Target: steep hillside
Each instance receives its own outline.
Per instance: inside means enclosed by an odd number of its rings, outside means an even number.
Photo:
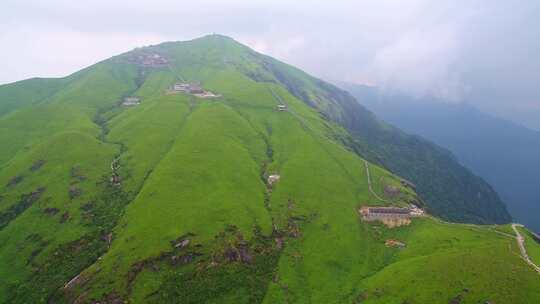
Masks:
[[[449,220],[462,222],[483,223],[507,223],[511,219],[503,203],[491,186],[458,163],[449,152],[419,137],[409,135],[394,127],[380,120],[362,106],[349,94],[329,84],[314,78],[299,70],[268,57],[263,57],[260,61],[265,70],[275,76],[274,80],[287,87],[292,94],[316,109],[327,118],[340,124],[350,133],[351,137],[340,139],[347,145],[368,159],[413,182],[417,187],[417,191],[426,202],[429,209],[432,213]],[[255,79],[268,79],[266,75],[262,73],[256,75]]]
[[[515,219],[535,230],[540,232],[540,187],[540,177],[537,173],[537,168],[540,168],[540,133],[498,118],[492,117],[467,104],[457,104],[434,100],[425,100],[382,94],[375,89],[358,86],[349,86],[350,91],[364,105],[375,112],[377,116],[406,131],[426,138],[451,151],[461,163],[489,182],[500,195]],[[405,111],[409,115],[402,115]]]
[[[140,49],[108,59],[62,80],[62,86],[40,102],[19,107],[13,102],[9,113],[1,118],[0,198],[0,303],[117,303],[124,300],[133,303],[377,303],[447,303],[458,297],[465,303],[484,301],[513,304],[540,300],[538,274],[522,260],[514,237],[488,226],[450,224],[429,216],[413,220],[409,225],[393,228],[360,220],[357,208],[368,205],[421,205],[420,197],[395,174],[363,159],[358,153],[373,153],[370,142],[353,141],[347,130],[335,122],[349,110],[338,100],[324,94],[331,88],[225,37],[213,35],[191,41],[168,43]],[[179,81],[196,82],[220,97],[206,98],[170,90],[170,86]],[[121,105],[125,97],[139,96],[140,100],[128,106]],[[387,245],[395,239],[406,245],[399,248]],[[24,82],[19,82],[19,90],[24,91]],[[496,221],[486,216],[483,221]]]

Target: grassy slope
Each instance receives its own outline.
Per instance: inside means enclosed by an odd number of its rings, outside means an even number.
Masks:
[[[360,295],[393,303],[410,297],[444,303],[463,287],[469,289],[464,302],[487,298],[497,302],[535,300],[540,286],[534,275],[516,255],[515,241],[483,229],[441,223],[426,219],[404,228],[390,230],[360,222],[355,209],[362,204],[376,204],[377,200],[368,191],[363,160],[334,139],[344,130],[323,119],[317,112],[276,84],[256,82],[245,76],[261,72],[241,47],[226,40],[209,38],[179,45],[167,44],[157,47],[177,61],[174,69],[148,71],[140,84],[134,68],[118,63],[103,63],[80,74],[70,86],[56,93],[57,98],[44,105],[52,113],[41,121],[37,119],[40,108],[16,111],[0,119],[0,125],[12,133],[16,118],[37,117],[24,134],[14,133],[1,142],[16,143],[18,148],[5,153],[4,168],[0,167],[0,182],[7,183],[16,175],[25,175],[22,182],[1,192],[0,212],[16,202],[21,193],[26,193],[43,184],[48,188],[41,198],[0,232],[0,301],[6,302],[7,290],[19,285],[12,300],[38,302],[82,270],[89,282],[73,291],[79,294],[88,289],[87,299],[98,298],[113,291],[136,302],[159,301],[171,302],[183,300],[229,303],[249,302],[350,303]],[[76,256],[91,263],[79,263],[56,274],[52,270],[32,272],[50,262],[58,245],[89,234],[98,239],[110,230],[103,218],[109,218],[114,225],[112,246],[100,260],[96,258],[108,248],[101,246],[96,252],[83,248]],[[172,267],[159,259],[154,265],[161,271],[143,268],[132,283],[128,283],[129,273],[137,262],[150,261],[171,250],[170,241],[188,232],[194,233],[193,242],[202,245],[197,263]],[[254,255],[254,263],[246,266],[235,263],[209,268],[209,256],[233,241],[226,236],[229,225],[235,225],[242,237],[263,247],[263,253]],[[110,173],[110,161],[119,155],[122,187],[131,202],[115,226],[122,207],[107,206],[109,199],[100,197]],[[225,96],[216,100],[202,100],[182,95],[163,95],[164,89],[178,77],[203,81],[204,86]],[[374,189],[382,197],[383,183],[398,184],[398,178],[371,164]],[[300,228],[300,237],[285,237],[285,248],[279,252],[269,234],[290,229],[291,221]],[[116,211],[88,221],[88,214],[80,208],[88,201]],[[131,108],[115,107],[120,97],[127,95],[143,96],[142,105]],[[261,177],[263,173],[279,173],[282,178],[272,191],[268,193]],[[401,251],[384,247],[384,240],[391,237],[406,241],[409,247]],[[425,289],[408,288],[406,293],[394,293],[403,284],[415,280],[430,287]],[[277,101],[270,88],[288,104],[290,112],[276,112]],[[70,183],[82,189],[83,195],[72,200],[68,198]],[[42,168],[30,173],[27,168],[40,159],[47,160]],[[431,272],[448,267],[449,278],[433,277]],[[55,216],[43,216],[43,208],[54,206],[60,210]],[[48,242],[36,241],[28,235],[37,231]],[[71,219],[61,224],[59,219],[63,211],[69,211]],[[87,178],[83,181],[71,175],[73,167]],[[31,263],[26,263],[37,247],[43,247]],[[467,272],[465,266],[474,267],[475,272]],[[101,129],[93,120],[106,124]],[[182,278],[197,275],[187,282]],[[219,240],[225,232],[225,243]]]
[[[498,303],[518,303],[535,302],[540,297],[540,293],[537,288],[538,282],[537,274],[521,260],[515,239],[499,235],[480,226],[461,227],[453,224],[435,223],[430,219],[422,219],[408,227],[395,230],[384,230],[379,239],[393,238],[407,243],[407,249],[389,249],[397,252],[389,266],[363,282],[365,303],[400,303],[407,301],[414,303],[447,303],[457,296],[462,295],[463,303],[482,303],[489,300]],[[497,288],[493,288],[493,284],[497,284]]]
[[[65,79],[50,80],[54,83],[64,83],[65,87],[55,91],[55,97],[41,98],[44,93],[40,91],[31,100],[40,100],[40,105],[18,109],[0,118],[0,139],[2,146],[0,153],[0,198],[0,212],[9,225],[0,230],[0,238],[4,245],[0,247],[0,262],[1,282],[0,302],[6,301],[8,294],[31,294],[28,288],[33,288],[34,296],[41,294],[50,294],[51,290],[39,290],[39,284],[32,279],[44,281],[41,287],[45,289],[57,286],[87,265],[87,258],[95,260],[90,251],[76,258],[82,263],[65,261],[64,265],[56,270],[50,269],[47,265],[53,262],[53,252],[62,246],[90,234],[94,237],[99,234],[98,219],[94,219],[95,224],[88,224],[88,216],[94,216],[80,208],[85,204],[99,205],[99,201],[110,172],[110,162],[119,151],[119,146],[98,140],[101,129],[93,121],[103,103],[97,106],[92,103],[106,101],[111,105],[127,90],[133,87],[128,77],[115,76],[112,71],[121,71],[124,67],[99,65]],[[21,208],[24,195],[35,191],[42,186],[45,192],[25,210]],[[5,186],[15,177],[23,177],[22,182],[12,186]],[[31,80],[29,90],[14,96],[28,96],[32,91],[35,81]],[[34,171],[29,168],[41,161],[45,162],[41,168]],[[11,215],[14,211],[21,214],[13,220]],[[70,197],[70,189],[81,193]],[[16,83],[20,90],[25,90],[23,83]],[[57,87],[51,85],[47,95]],[[33,301],[37,298],[28,298],[22,301]]]
[[[98,128],[93,125],[91,120],[86,116],[77,108],[69,106],[45,105],[40,105],[32,108],[24,109],[17,111],[6,116],[0,120],[0,140],[3,144],[0,153],[0,168],[4,167],[18,152],[28,151],[51,135],[56,133],[63,132],[67,130],[80,132],[91,135],[99,132]],[[70,116],[65,114],[70,112]]]
[[[52,96],[68,82],[66,79],[54,79],[35,78],[27,80],[0,86],[0,100],[3,100],[0,104],[0,117],[21,108],[37,104],[43,102]]]
[[[44,262],[40,258],[52,254],[52,250],[60,245],[77,239],[86,233],[88,229],[80,224],[82,213],[80,207],[95,196],[99,188],[96,184],[102,177],[103,172],[107,171],[113,154],[117,151],[116,147],[99,142],[94,137],[74,132],[57,134],[28,153],[16,158],[9,167],[2,170],[1,183],[6,185],[6,179],[16,174],[23,175],[24,179],[21,183],[6,191],[2,204],[2,211],[19,200],[20,194],[34,191],[40,187],[47,187],[40,200],[34,204],[0,231],[0,264],[0,276],[3,282],[0,286],[0,295],[7,295],[7,288],[11,286],[19,286],[22,281],[32,274],[32,262]],[[69,198],[69,191],[72,186],[82,191],[82,195],[73,199]],[[45,160],[44,165],[37,171],[31,172],[28,167],[40,160]],[[78,175],[86,177],[83,181],[72,175],[74,167]],[[56,208],[55,214],[48,214],[44,211],[48,208]],[[69,214],[69,219],[62,223],[62,219],[63,214]],[[31,236],[39,234],[39,241]],[[4,300],[0,296],[0,303]],[[32,257],[37,254],[36,258]]]
[[[260,54],[252,53],[253,57],[265,67],[262,71],[252,72],[253,79],[269,79],[280,82],[290,90],[293,94],[321,112],[330,119],[338,122],[349,131],[350,135],[345,136],[346,143],[371,161],[386,168],[414,182],[417,186],[417,190],[426,202],[431,212],[451,221],[479,223],[508,223],[511,219],[503,203],[494,190],[483,180],[458,163],[450,153],[433,144],[418,137],[409,135],[396,128],[381,121],[357,102],[351,95],[329,84],[314,78],[295,68]]]
[[[518,227],[520,228],[518,228],[525,240],[525,247],[530,258],[536,265],[540,265],[540,243],[534,239],[530,231],[525,228]]]
[[[361,242],[355,242],[360,236],[349,233],[358,229],[355,207],[362,201],[369,201],[363,162],[352,153],[325,137],[325,122],[301,102],[278,87],[274,87],[287,101],[301,119],[289,113],[280,113],[275,110],[276,101],[265,84],[258,84],[233,71],[215,71],[196,75],[205,79],[205,85],[225,95],[225,100],[216,101],[183,100],[193,108],[170,149],[149,177],[136,200],[130,205],[122,222],[125,229],[118,230],[118,242],[97,266],[101,269],[99,276],[110,278],[112,274],[103,269],[115,269],[119,289],[125,288],[125,275],[133,263],[158,255],[169,248],[170,241],[187,232],[195,233],[197,242],[207,242],[228,224],[235,224],[246,237],[251,236],[252,225],[258,225],[266,235],[271,231],[269,215],[264,208],[264,186],[260,178],[262,164],[269,145],[274,154],[268,165],[269,170],[283,174],[284,178],[272,193],[269,208],[277,228],[286,228],[289,213],[287,203],[289,199],[295,200],[294,215],[322,217],[324,231],[315,228],[312,234],[315,246],[318,232],[328,235],[327,228],[332,222],[334,231],[350,238],[348,242],[340,242],[351,258],[361,249]],[[109,138],[119,139],[116,135],[123,113],[113,120]],[[148,111],[144,102],[141,107],[134,115],[146,115]],[[317,267],[322,257],[313,256],[312,267]],[[208,220],[204,226],[199,223],[201,213]],[[135,153],[128,143],[126,154]],[[186,97],[173,95],[168,97],[180,100]],[[346,163],[357,163],[353,168],[346,168]],[[340,220],[348,213],[349,222]],[[314,280],[313,285],[322,285],[322,281]],[[330,263],[327,272],[332,274],[333,268]],[[156,207],[148,213],[148,204]],[[121,261],[115,261],[115,256],[122,256]],[[339,287],[332,294],[341,293]],[[145,121],[131,116],[134,121]],[[302,251],[310,252],[309,248]]]

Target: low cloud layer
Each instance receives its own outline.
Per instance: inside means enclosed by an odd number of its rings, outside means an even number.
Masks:
[[[184,40],[215,32],[228,35],[258,50],[300,67],[311,73],[328,80],[353,82],[378,86],[390,92],[396,91],[416,96],[431,96],[453,102],[466,101],[495,113],[504,113],[506,109],[519,109],[523,111],[540,107],[540,1],[527,1],[479,0],[459,1],[444,0],[438,1],[418,0],[398,1],[382,0],[330,1],[239,1],[202,0],[190,2],[167,0],[143,1],[106,1],[30,0],[26,1],[6,0],[0,13],[0,55],[4,60],[0,74],[0,84],[36,76],[63,76],[90,64],[135,47],[170,40]]]

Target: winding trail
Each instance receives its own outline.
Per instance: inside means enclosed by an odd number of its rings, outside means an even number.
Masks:
[[[531,259],[529,257],[526,251],[524,244],[524,239],[516,227],[523,227],[523,225],[514,223],[513,225],[512,223],[512,228],[516,234],[516,237],[519,249],[520,249],[522,258],[532,267],[539,273],[540,273],[540,267],[533,263]]]
[[[369,191],[379,200],[383,202],[385,202],[385,200],[381,198],[381,197],[376,194],[372,187],[372,183],[369,169],[369,165],[367,161],[365,160],[363,160],[364,162],[368,184]]]

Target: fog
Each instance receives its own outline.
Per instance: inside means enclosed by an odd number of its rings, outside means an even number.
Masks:
[[[468,102],[486,111],[536,128],[534,112],[540,115],[540,1],[452,1],[448,0],[374,1],[268,1],[176,1],[168,0],[144,1],[70,1],[66,0],[24,1],[4,0],[0,14],[0,56],[4,59],[0,71],[0,84],[37,76],[46,77],[64,76],[98,61],[139,46],[174,40],[185,40],[211,33],[228,35],[255,49],[297,66],[319,77],[334,82],[348,82],[377,86],[388,92],[398,92],[420,97],[431,96],[446,102]]]

